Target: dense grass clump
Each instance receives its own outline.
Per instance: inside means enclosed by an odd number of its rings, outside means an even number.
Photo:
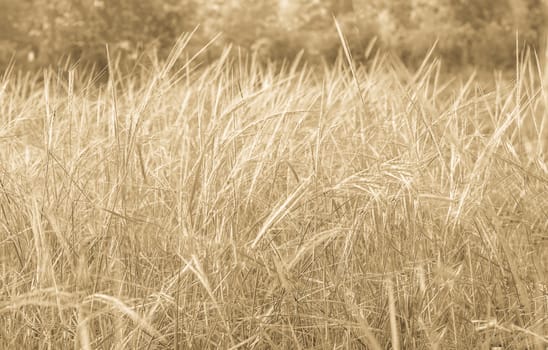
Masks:
[[[226,53],[215,63],[198,68],[190,59],[180,59],[184,40],[165,64],[152,60],[124,77],[111,61],[107,84],[97,84],[93,72],[70,69],[63,74],[48,71],[38,76],[6,73],[0,85],[0,349],[165,349],[203,348],[260,349],[471,349],[475,348],[542,349],[546,346],[548,194],[546,90],[534,65],[521,64],[512,81],[497,79],[486,89],[474,79],[444,83],[438,61],[430,58],[413,74],[391,59],[378,57],[365,67],[351,67],[350,55],[323,69],[299,64],[262,64],[253,58]]]

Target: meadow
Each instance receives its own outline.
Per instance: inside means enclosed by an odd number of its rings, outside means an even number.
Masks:
[[[131,72],[121,70],[116,59],[109,58],[108,79],[98,83],[99,71],[71,65],[34,74],[8,69],[0,82],[0,349],[544,349],[547,345],[548,200],[547,125],[548,88],[543,85],[543,73],[532,54],[521,54],[510,80],[494,74],[488,84],[472,75],[452,78],[442,74],[442,62],[428,54],[420,68],[411,70],[389,55],[372,52],[366,64],[356,63],[345,45],[334,65],[309,66],[303,60],[281,63],[265,62],[232,48],[206,66],[184,52],[190,36],[181,39],[165,62],[144,56]]]

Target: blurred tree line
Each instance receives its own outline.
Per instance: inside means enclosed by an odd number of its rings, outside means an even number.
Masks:
[[[207,53],[213,58],[227,42],[269,58],[292,57],[302,49],[310,59],[333,59],[337,55],[340,45],[333,21],[333,15],[337,18],[345,33],[356,58],[362,59],[367,46],[375,37],[382,48],[391,51],[409,64],[416,64],[438,39],[437,53],[450,65],[457,67],[464,65],[505,68],[513,65],[516,29],[519,29],[520,40],[538,48],[543,47],[547,15],[544,0],[208,0],[0,0],[0,67],[5,66],[13,56],[20,66],[37,67],[56,62],[63,57],[102,65],[106,63],[105,44],[114,52],[131,61],[143,53],[154,52],[165,58],[179,34],[192,30],[200,24],[189,50],[196,50],[218,33],[224,33]]]

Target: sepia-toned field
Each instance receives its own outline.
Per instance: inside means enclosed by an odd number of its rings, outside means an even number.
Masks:
[[[255,57],[229,51],[209,65],[199,65],[183,54],[188,37],[183,37],[166,63],[144,58],[132,73],[124,73],[111,58],[107,83],[97,83],[98,71],[76,67],[34,75],[7,71],[0,85],[0,349],[544,349],[547,345],[548,206],[547,127],[548,88],[543,87],[534,57],[525,55],[511,79],[494,78],[487,85],[473,77],[440,77],[440,61],[428,56],[419,70],[411,72],[390,56],[372,55],[365,66],[355,64],[344,50],[335,66],[311,67],[298,61],[284,64],[262,63]]]

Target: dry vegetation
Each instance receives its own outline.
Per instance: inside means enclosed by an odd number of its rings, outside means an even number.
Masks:
[[[546,93],[534,64],[521,63],[512,82],[496,80],[488,91],[474,80],[444,84],[439,75],[439,61],[431,58],[414,74],[392,59],[377,56],[365,67],[351,68],[346,55],[330,68],[308,68],[302,64],[261,64],[255,58],[226,53],[217,62],[202,68],[182,56],[187,37],[177,45],[167,63],[151,60],[124,77],[111,59],[109,84],[95,84],[93,72],[71,68],[63,75],[48,71],[38,76],[7,72],[0,86],[0,349],[168,349],[202,348],[281,349],[471,349],[475,348],[542,349],[546,346],[548,194]]]

